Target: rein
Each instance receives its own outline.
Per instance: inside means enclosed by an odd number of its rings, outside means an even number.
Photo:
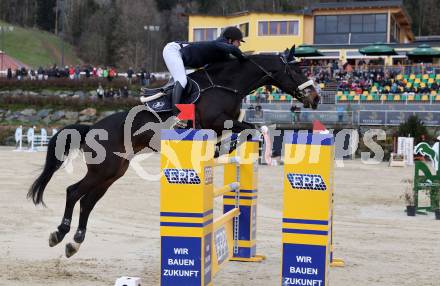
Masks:
[[[200,90],[200,93],[202,93],[210,89],[216,88],[225,90],[231,92],[235,94],[238,94],[238,90],[227,87],[220,85],[214,84],[214,83],[211,77],[206,69],[205,68],[203,69],[211,85],[205,88]]]
[[[220,85],[215,84],[208,72],[207,69],[203,68],[205,74],[210,84],[211,85],[200,90],[200,94],[208,90],[216,88],[224,90],[238,95],[239,91],[235,89]],[[266,69],[251,58],[247,59],[260,69],[263,73],[265,74],[251,85],[252,86],[262,81],[266,78],[270,78],[275,82],[279,82],[273,77],[273,73],[266,70]],[[280,58],[284,65],[285,65],[284,72],[293,79],[290,68],[288,66],[289,63],[281,57]],[[313,80],[310,80],[298,86],[298,90],[301,91],[310,86],[314,84]],[[298,100],[303,99],[306,95],[297,92],[296,96]]]
[[[237,95],[239,92],[238,90],[234,89],[224,86],[216,84],[213,81],[207,70],[208,69],[203,68],[204,72],[210,84],[211,85],[207,87],[200,90],[200,94],[208,90],[215,88],[222,89],[233,93]],[[257,80],[255,83],[256,84],[262,81],[267,77],[271,78],[272,80],[276,81],[271,72],[267,71],[267,70],[252,59],[249,58],[248,60],[255,65],[262,71],[263,71],[265,75]],[[254,85],[253,83],[251,86]]]

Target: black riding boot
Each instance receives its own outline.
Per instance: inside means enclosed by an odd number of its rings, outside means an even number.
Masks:
[[[175,116],[179,115],[180,111],[176,106],[176,104],[179,104],[181,100],[181,99],[184,89],[181,84],[177,81],[175,84],[173,91],[172,98],[172,99],[173,115]]]

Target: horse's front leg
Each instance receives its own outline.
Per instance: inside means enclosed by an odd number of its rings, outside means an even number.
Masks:
[[[231,132],[235,134],[239,134],[246,130],[251,131],[256,129],[255,125],[246,122],[242,122],[235,119],[225,114],[221,114],[223,115],[218,116],[213,125],[213,129],[217,130],[219,136],[223,134],[223,130]],[[238,138],[232,139],[228,136],[224,138],[220,137],[216,147],[215,157],[217,157],[225,154],[229,154],[237,148]],[[254,136],[254,132],[250,132],[248,136]]]
[[[218,130],[230,130],[234,133],[238,134],[245,130],[255,130],[256,126],[250,123],[239,121],[223,113],[219,116],[216,119],[213,124],[213,128],[211,129]]]

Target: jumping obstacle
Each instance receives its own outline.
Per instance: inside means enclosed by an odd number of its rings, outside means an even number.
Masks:
[[[418,160],[415,161],[413,188],[414,205],[418,213],[425,214],[440,209],[440,143],[437,142],[432,146],[425,142],[420,142],[414,149],[414,154],[419,154],[428,157],[431,162],[432,168],[430,168],[427,162]],[[428,206],[419,206],[419,193],[426,190],[429,194],[429,198],[430,202]],[[440,136],[436,139],[440,141]]]
[[[328,272],[330,266],[343,266],[344,262],[340,259],[333,259],[332,247],[333,205],[334,171],[334,136],[330,134],[296,133],[290,132],[285,134],[284,139],[284,197],[283,201],[282,252],[282,280],[281,285],[318,285],[323,286],[328,285]]]
[[[210,130],[163,130],[161,136],[161,168],[163,175],[161,179],[160,220],[161,246],[161,286],[178,285],[212,285],[212,279],[228,260],[249,261],[260,261],[265,258],[256,254],[256,237],[257,165],[259,140],[254,140],[243,142],[236,151],[225,157],[214,160],[215,134]],[[224,166],[224,186],[214,189],[213,183],[214,177],[214,170],[215,166]],[[214,197],[223,196],[223,215],[218,218],[214,219],[213,213]]]

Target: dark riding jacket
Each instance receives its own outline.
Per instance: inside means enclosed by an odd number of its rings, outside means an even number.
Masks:
[[[185,46],[180,50],[185,67],[196,68],[200,68],[208,64],[211,64],[216,62],[220,62],[228,60],[230,53],[236,57],[240,60],[246,59],[245,57],[239,48],[233,45],[228,43],[227,39],[223,37],[219,37],[218,39],[213,41],[197,42],[190,43],[186,46]]]

